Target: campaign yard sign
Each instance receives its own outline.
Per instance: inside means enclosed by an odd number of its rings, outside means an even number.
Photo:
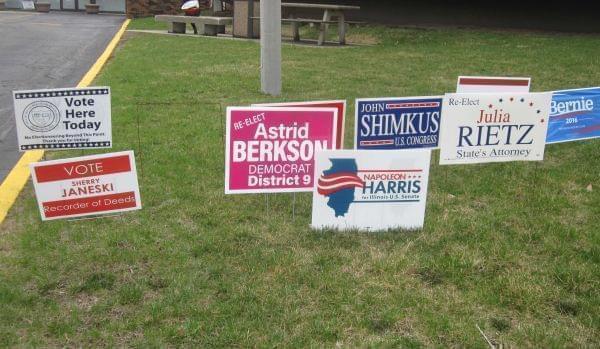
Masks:
[[[356,124],[354,149],[398,149],[421,148],[434,148],[438,146],[438,142],[442,102],[443,96],[429,97],[356,99],[355,126]]]
[[[484,94],[445,94],[442,108],[443,112],[440,136],[440,165],[495,162],[543,160],[551,97],[552,93],[502,94]]]
[[[226,142],[225,185],[225,194],[248,193],[268,193],[312,191],[314,180],[314,156],[317,151],[334,148],[337,140],[337,108],[275,107],[231,107],[227,109]]]
[[[531,78],[515,77],[496,77],[474,76],[459,76],[457,83],[457,93],[473,93],[477,92],[482,93],[501,93],[505,92],[516,93],[528,93],[530,89]]]
[[[20,91],[13,92],[16,126],[20,151],[25,151],[33,149],[43,149],[60,150],[78,148],[112,148],[111,100],[109,87],[92,87],[90,88],[55,89]]]
[[[121,152],[32,163],[30,167],[38,204],[41,214],[42,220],[52,220],[64,218],[71,218],[128,211],[141,209],[141,201],[138,184],[134,153],[131,151]]]
[[[346,100],[328,100],[326,101],[316,101],[294,102],[277,103],[259,104],[254,104],[251,106],[274,107],[299,107],[322,108],[336,108],[338,117],[336,125],[337,133],[337,140],[335,149],[343,149],[345,129]]]
[[[313,193],[312,227],[316,229],[329,228],[344,230],[356,229],[367,231],[379,231],[398,228],[407,229],[421,229],[424,223],[431,153],[431,149],[415,149],[397,152],[364,150],[321,151],[316,155],[315,176],[318,180]]]
[[[600,137],[600,87],[555,91],[552,98],[546,143],[552,143],[567,142]]]

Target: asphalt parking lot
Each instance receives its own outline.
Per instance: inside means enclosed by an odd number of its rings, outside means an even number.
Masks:
[[[90,68],[122,25],[126,17],[119,15],[87,15],[83,13],[63,12],[40,13],[20,11],[0,11],[0,184],[23,153],[18,152],[13,108],[12,91],[17,90],[68,87],[74,87]]]

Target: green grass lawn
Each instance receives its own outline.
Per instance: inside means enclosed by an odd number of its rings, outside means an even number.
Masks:
[[[454,89],[458,74],[532,76],[534,91],[592,86],[600,82],[600,37],[450,29],[428,30],[367,27],[352,31],[353,37],[374,38],[380,43],[369,47],[325,48],[283,46],[283,97],[270,99],[259,92],[259,46],[253,42],[130,33],[95,83],[112,87],[113,99],[114,150],[136,150],[144,210],[109,219],[41,223],[31,185],[26,188],[0,229],[0,346],[85,347],[107,346],[270,347],[429,347],[434,346],[487,347],[476,325],[496,344],[520,347],[599,347],[600,341],[600,140],[548,146],[544,162],[439,167],[434,152],[425,228],[417,232],[394,231],[380,234],[322,232],[310,231],[311,194],[298,194],[295,220],[292,216],[292,195],[270,195],[268,211],[264,195],[224,196],[224,107],[270,101],[348,98],[346,147],[352,146],[354,98],[443,94]],[[80,151],[50,153],[51,158],[81,155]]]

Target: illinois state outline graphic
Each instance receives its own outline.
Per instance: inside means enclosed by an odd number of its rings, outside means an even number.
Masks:
[[[332,166],[328,169],[323,171],[323,175],[319,178],[318,187],[319,194],[328,197],[327,206],[333,209],[336,217],[342,217],[346,215],[352,202],[354,202],[354,192],[356,187],[364,187],[362,180],[358,176],[358,168],[355,159],[330,159]]]

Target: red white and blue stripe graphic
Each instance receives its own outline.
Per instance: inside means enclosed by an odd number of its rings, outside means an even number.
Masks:
[[[366,147],[372,147],[384,145],[392,145],[394,144],[394,140],[392,139],[386,139],[384,140],[364,141],[360,141],[360,145]]]
[[[392,103],[386,104],[386,109],[405,109],[426,108],[435,108],[440,106],[440,102],[404,102],[402,103]]]
[[[329,195],[338,191],[351,188],[364,188],[364,182],[354,173],[349,172],[345,173],[341,172],[329,175],[323,175],[319,178],[318,183],[317,189],[319,194],[324,195]]]

